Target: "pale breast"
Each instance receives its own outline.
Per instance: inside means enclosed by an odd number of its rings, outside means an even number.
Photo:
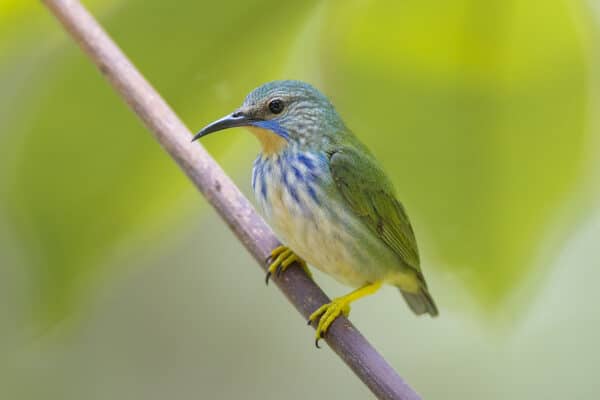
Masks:
[[[384,278],[380,262],[395,262],[392,255],[386,260],[389,250],[375,237],[366,228],[347,208],[333,186],[325,155],[305,153],[284,153],[278,156],[266,158],[259,156],[254,165],[252,184],[258,204],[267,221],[283,242],[311,265],[332,276],[340,282],[353,286],[359,286],[372,281]]]

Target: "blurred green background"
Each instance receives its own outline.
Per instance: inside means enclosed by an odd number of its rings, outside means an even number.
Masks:
[[[600,362],[599,262],[600,206],[598,195],[600,136],[600,6],[594,1],[559,0],[353,1],[235,1],[90,0],[85,2],[135,63],[193,131],[235,108],[249,90],[268,80],[287,78],[308,80],[329,95],[350,127],[369,145],[393,178],[416,229],[426,274],[441,311],[439,319],[414,318],[395,290],[387,290],[354,306],[353,321],[409,383],[427,399],[531,399],[594,398],[600,395],[597,367]],[[329,350],[314,350],[312,333],[275,288],[265,288],[262,273],[215,214],[39,2],[0,0],[0,398],[5,399],[326,398],[367,399],[371,394]],[[251,162],[259,148],[255,140],[240,129],[203,142],[248,195]],[[348,290],[318,273],[316,279],[333,297]]]

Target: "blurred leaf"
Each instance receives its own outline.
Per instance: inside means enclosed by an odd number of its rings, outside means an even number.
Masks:
[[[552,0],[541,6],[528,2],[459,0],[451,2],[288,2],[262,1],[180,2],[175,6],[158,0],[118,2],[86,1],[124,51],[194,130],[237,106],[248,91],[266,80],[289,77],[309,80],[326,90],[351,127],[369,144],[391,174],[416,226],[422,253],[459,278],[484,306],[497,306],[535,267],[535,260],[548,228],[560,217],[582,173],[586,97],[585,62],[580,35],[586,22],[573,16],[571,3]],[[0,7],[0,52],[5,55],[0,62],[0,129],[11,134],[1,137],[0,206],[7,209],[37,281],[38,313],[46,319],[56,319],[68,310],[86,278],[100,270],[120,243],[131,237],[153,246],[165,232],[165,223],[187,212],[183,205],[200,203],[191,186],[99,74],[38,3],[10,2]],[[216,155],[247,156],[247,137],[218,134],[205,142]]]
[[[351,7],[333,6],[323,37],[327,39],[322,48],[326,88],[351,127],[368,143],[390,172],[415,224],[423,254],[436,253],[439,264],[463,280],[467,289],[486,307],[496,307],[533,270],[546,230],[563,214],[565,203],[579,184],[585,143],[586,101],[584,56],[576,23],[586,23],[574,19],[570,9],[574,5],[558,0],[546,1],[542,7],[536,2],[470,0],[424,3],[416,0],[400,2],[354,2]]]
[[[0,103],[12,107],[10,121],[4,121],[2,130],[11,132],[4,149],[9,156],[2,161],[5,178],[3,188],[15,229],[30,251],[28,255],[38,286],[37,312],[46,321],[59,318],[72,306],[73,298],[88,275],[98,269],[124,239],[133,236],[150,237],[166,221],[181,213],[182,196],[194,192],[190,184],[70,39],[62,37],[59,44],[38,44],[45,39],[39,36],[35,45],[21,37],[12,37],[13,42],[23,39],[22,45],[10,47],[20,54],[0,67],[12,73],[5,83],[14,89],[0,92]],[[194,120],[195,128],[216,118],[239,103],[246,92],[282,67],[286,50],[314,2],[284,3],[267,0],[251,4],[235,1],[170,3],[155,0],[127,2],[100,19],[133,61],[181,115]],[[224,150],[229,139],[211,141],[215,153]],[[194,195],[188,201],[200,203],[201,199]],[[54,31],[60,29],[55,23],[48,26]],[[21,46],[33,47],[29,53]]]

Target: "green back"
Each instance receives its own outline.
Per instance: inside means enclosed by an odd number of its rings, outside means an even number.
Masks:
[[[375,235],[379,237],[400,259],[407,266],[420,271],[418,250],[413,230],[403,206],[395,197],[394,188],[370,152],[351,134],[343,134],[345,143],[329,151],[331,173],[337,188],[345,201],[353,211]]]

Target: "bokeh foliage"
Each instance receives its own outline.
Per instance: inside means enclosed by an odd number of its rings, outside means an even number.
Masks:
[[[590,194],[581,188],[585,174],[587,79],[587,60],[582,42],[589,23],[579,4],[557,0],[543,2],[458,0],[450,2],[333,2],[318,6],[318,2],[236,1],[170,3],[156,0],[122,2],[88,2],[94,12],[133,61],[193,129],[233,109],[250,89],[267,80],[287,77],[285,71],[294,70],[294,77],[316,82],[330,95],[352,129],[368,143],[390,173],[413,219],[425,259],[432,261],[425,269],[458,277],[465,291],[486,308],[496,307],[538,267],[535,260],[553,255],[543,244],[566,214],[569,223],[559,227],[566,232],[586,210],[567,214],[576,190],[579,197]],[[95,69],[38,4],[13,1],[0,6],[0,71],[1,161],[0,204],[36,284],[32,292],[39,318],[54,320],[75,304],[82,284],[106,265],[120,244],[133,238],[152,248],[167,233],[168,223],[190,211],[189,204],[202,204],[185,179]],[[217,159],[227,156],[227,170],[249,170],[247,141],[239,135],[223,135],[206,142]],[[293,55],[297,36],[316,9],[320,14],[317,40],[309,49],[313,57]]]
[[[553,227],[573,199],[572,192],[580,186],[585,148],[589,141],[588,133],[586,63],[579,24],[587,22],[576,18],[572,3],[561,1],[535,2],[462,0],[425,5],[421,2],[356,3],[353,7],[338,7],[324,35],[329,40],[323,53],[326,86],[336,94],[336,101],[356,131],[367,140],[389,169],[410,212],[417,215],[416,233],[427,235],[438,262],[463,280],[479,301],[488,306],[498,305],[532,270],[548,229]]]
[[[27,245],[30,266],[37,281],[38,310],[53,320],[64,313],[85,276],[100,267],[118,244],[130,235],[149,236],[148,229],[156,229],[168,219],[181,213],[181,196],[191,186],[81,52],[53,23],[47,25],[47,43],[30,42],[31,49],[18,48],[22,59],[10,60],[7,67],[16,72],[26,70],[27,74],[20,76],[16,73],[5,75],[6,79],[23,79],[17,94],[9,91],[13,118],[3,121],[2,131],[9,132],[6,165],[7,207],[15,230]],[[311,3],[273,7],[277,2],[262,1],[259,7],[235,7],[236,2],[218,2],[209,6],[199,3],[179,8],[164,2],[132,1],[107,10],[100,18],[122,47],[169,102],[185,116],[196,115],[214,116],[225,111],[224,105],[233,106],[250,81],[266,81],[286,59],[286,43],[293,39],[294,25],[289,23],[291,16],[300,24]],[[259,45],[270,41],[269,32],[252,28],[258,23],[268,23],[279,33],[277,48]],[[227,21],[239,28],[234,31],[219,18],[206,18],[199,22],[199,16],[208,14],[227,15]],[[228,145],[226,140],[213,144],[212,149],[217,155]],[[268,18],[259,11],[261,7],[274,8],[274,14]],[[45,12],[38,7],[30,9],[32,13]],[[43,54],[33,58],[27,51]],[[198,198],[189,196],[189,200],[199,202]],[[204,40],[214,36],[220,40]]]

